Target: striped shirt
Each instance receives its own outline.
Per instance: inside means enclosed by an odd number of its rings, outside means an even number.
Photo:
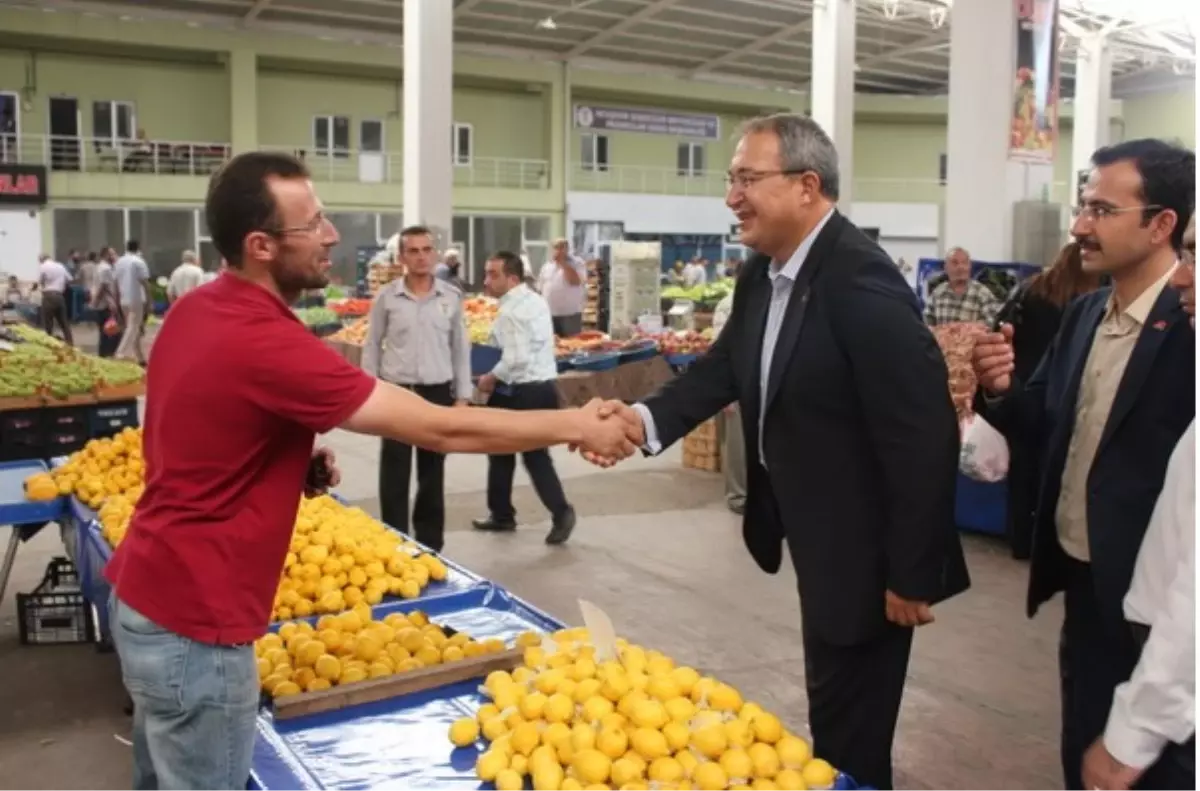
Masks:
[[[502,359],[491,372],[498,382],[509,385],[525,384],[549,381],[558,378],[552,318],[546,300],[527,286],[522,284],[513,288],[499,299],[499,309],[491,330],[489,344],[502,350]]]
[[[964,322],[969,323],[981,322],[990,325],[995,319],[1002,306],[1001,302],[988,287],[977,281],[969,280],[965,291],[961,294],[956,293],[947,282],[940,285],[933,292],[926,307],[924,316],[926,323],[930,326]]]

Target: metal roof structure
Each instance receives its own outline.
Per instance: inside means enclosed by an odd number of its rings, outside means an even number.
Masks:
[[[565,61],[592,68],[662,73],[684,78],[807,90],[810,75],[812,0],[444,0],[455,4],[455,46],[459,52]],[[1064,95],[1071,95],[1075,54],[1082,36],[1108,35],[1113,52],[1114,94],[1122,95],[1195,79],[1198,0],[1060,0],[1060,43]],[[0,5],[153,18],[171,17],[196,24],[271,29],[341,40],[402,46],[403,0],[0,0]],[[949,36],[954,0],[858,0],[856,83],[857,91],[902,94],[939,94],[948,90]]]

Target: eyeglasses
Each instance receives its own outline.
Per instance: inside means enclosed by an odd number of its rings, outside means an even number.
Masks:
[[[314,233],[321,229],[327,221],[326,215],[322,212],[318,212],[309,222],[303,225],[285,227],[283,228],[273,228],[263,229],[265,233],[275,236],[283,236],[291,234],[309,234]]]
[[[1159,205],[1142,205],[1126,207],[1116,207],[1105,204],[1087,204],[1085,205],[1078,205],[1072,208],[1072,217],[1077,218],[1084,218],[1099,221],[1120,214],[1137,211],[1139,212],[1162,211],[1163,207]]]
[[[735,173],[726,173],[725,182],[727,189],[735,187],[744,190],[749,188],[766,178],[783,175],[798,175],[809,171],[798,169],[785,169],[773,171],[739,171]]]

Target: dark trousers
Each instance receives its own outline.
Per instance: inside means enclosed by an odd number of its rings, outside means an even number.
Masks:
[[[1111,623],[1102,614],[1097,601],[1089,564],[1067,558],[1065,565],[1064,621],[1060,637],[1059,658],[1062,715],[1061,754],[1066,789],[1083,789],[1081,770],[1084,752],[1104,731],[1117,685],[1129,678],[1136,664],[1137,650],[1131,631],[1123,620]]]
[[[1041,478],[1037,444],[1021,441],[1015,438],[1009,441],[1010,459],[1007,487],[1008,492],[1007,529],[1012,554],[1015,558],[1027,559],[1031,556],[1033,535],[1034,513]]]
[[[440,552],[444,544],[445,507],[444,500],[444,454],[418,448],[416,452],[417,464],[417,493],[412,513],[412,520],[416,540],[434,550]],[[414,449],[411,445],[383,438],[379,471],[379,496],[382,522],[409,534],[409,489]],[[435,385],[414,385],[406,388],[434,404],[449,406],[453,404],[452,386],[448,383]]]
[[[552,317],[552,322],[554,334],[560,337],[569,337],[577,335],[582,332],[582,313]]]
[[[68,317],[66,301],[63,293],[55,291],[44,291],[42,295],[41,316],[44,330],[48,335],[53,335],[54,325],[58,324],[62,329],[64,341],[73,345],[72,331]]]
[[[540,500],[554,519],[559,519],[567,512],[569,506],[548,449],[523,452],[522,460]],[[489,455],[488,491],[487,500],[491,518],[498,522],[513,522],[516,516],[511,497],[516,458],[514,454]],[[518,410],[559,409],[558,392],[553,381],[519,385],[499,385],[488,401],[488,407]]]
[[[805,625],[803,629],[806,681],[814,754],[827,760],[862,785],[886,790],[893,787],[891,750],[906,676],[914,629],[889,625],[880,635],[868,643],[849,646],[831,644],[812,633]]]
[[[113,316],[113,311],[106,309],[97,310],[96,322],[98,329],[98,356],[102,358],[109,358],[113,357],[120,343],[121,337],[120,329],[113,335],[106,334],[104,330],[105,323]]]

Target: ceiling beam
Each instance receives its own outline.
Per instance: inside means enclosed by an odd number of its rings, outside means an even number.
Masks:
[[[244,16],[243,21],[249,23],[255,21],[270,4],[273,0],[256,0],[253,5]]]
[[[863,69],[886,63],[915,54],[939,50],[949,46],[949,36],[947,30],[940,30],[909,43],[864,59],[859,60],[858,66]]]
[[[677,0],[655,0],[612,26],[575,46],[566,53],[567,58],[577,57],[629,29],[641,21],[646,20],[675,3]]]
[[[695,76],[709,72],[723,65],[739,59],[745,55],[759,52],[774,44],[811,30],[813,20],[810,18],[799,23],[784,27],[769,35],[758,39],[743,47],[729,51],[723,55],[710,60],[692,72],[690,76]]]
[[[484,0],[466,0],[454,9],[454,17],[457,19],[469,13],[477,6],[481,4]]]

